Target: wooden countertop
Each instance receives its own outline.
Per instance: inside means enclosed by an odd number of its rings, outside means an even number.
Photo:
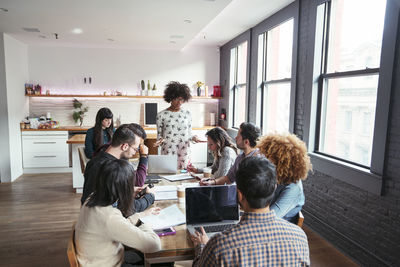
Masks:
[[[50,129],[21,129],[21,131],[72,131],[70,132],[77,131],[87,131],[90,127],[69,126],[59,126],[61,127]],[[208,130],[213,128],[217,126],[204,126],[202,127],[193,127],[192,130]],[[156,130],[156,128],[154,127],[145,127],[141,126],[147,131],[148,130]]]

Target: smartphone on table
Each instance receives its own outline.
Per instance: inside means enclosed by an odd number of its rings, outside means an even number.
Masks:
[[[172,227],[168,227],[170,228],[167,228],[159,230],[155,230],[155,233],[159,236],[173,235],[177,233],[176,232],[174,228]]]

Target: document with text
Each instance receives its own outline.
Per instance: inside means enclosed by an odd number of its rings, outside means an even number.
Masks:
[[[163,209],[162,209],[158,215],[151,215],[144,217],[140,219],[143,223],[150,225],[150,227],[154,230],[158,230],[182,224],[184,224],[186,221],[185,215],[182,213],[176,204],[175,204]]]

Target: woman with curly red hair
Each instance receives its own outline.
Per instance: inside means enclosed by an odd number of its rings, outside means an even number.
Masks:
[[[305,202],[305,198],[303,190],[302,181],[306,179],[309,171],[312,170],[312,165],[310,161],[305,143],[293,134],[271,134],[261,138],[257,146],[267,159],[276,166],[277,178],[278,185],[273,199],[270,208],[275,211],[277,216],[291,222],[296,223],[298,213],[301,209]]]

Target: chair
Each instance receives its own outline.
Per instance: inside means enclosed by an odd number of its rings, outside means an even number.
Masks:
[[[75,230],[75,222],[72,227],[72,233],[68,242],[67,254],[70,266],[71,267],[79,267],[76,255],[75,244],[74,240]]]
[[[302,228],[304,220],[304,217],[301,211],[300,210],[298,214],[297,225]]]
[[[85,169],[86,165],[89,160],[86,156],[84,151],[84,147],[78,147],[78,152],[80,163],[82,174],[84,174]]]

